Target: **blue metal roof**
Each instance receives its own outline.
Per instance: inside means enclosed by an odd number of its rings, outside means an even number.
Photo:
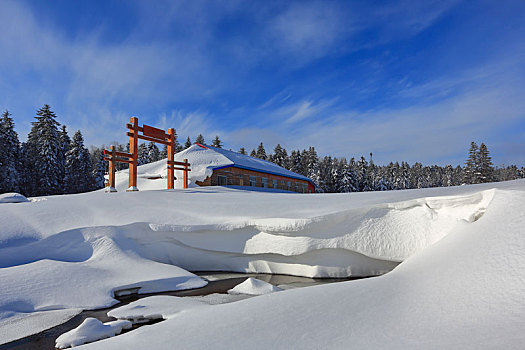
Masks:
[[[234,167],[253,171],[262,172],[275,175],[287,177],[300,180],[308,181],[315,186],[314,182],[309,178],[286,169],[281,167],[274,163],[264,160],[224,149],[206,145],[200,147],[205,147],[218,153],[229,159],[233,164],[211,168],[215,170],[231,167]]]

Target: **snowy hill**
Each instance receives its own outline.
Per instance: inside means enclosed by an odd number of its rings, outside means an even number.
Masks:
[[[228,304],[205,307],[177,314],[166,321],[86,346],[96,348],[169,348],[176,342],[188,348],[230,348],[241,347],[270,348],[472,348],[515,347],[525,339],[518,330],[522,327],[525,256],[524,213],[525,181],[434,189],[387,192],[317,195],[248,192],[217,187],[145,191],[158,185],[145,175],[139,181],[140,192],[106,194],[101,191],[84,194],[35,198],[25,203],[1,203],[0,209],[0,344],[63,322],[82,309],[105,307],[115,303],[114,292],[136,289],[140,293],[200,287],[207,282],[185,270],[217,270],[280,273],[316,277],[379,275],[394,270],[378,278],[284,291]],[[140,174],[155,174],[166,167],[159,162],[140,167]],[[274,337],[277,329],[282,335]]]

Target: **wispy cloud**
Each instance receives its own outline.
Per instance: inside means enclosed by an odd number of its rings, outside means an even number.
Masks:
[[[336,104],[326,104],[324,109],[315,110],[313,101],[301,101],[266,112],[276,116],[273,120],[280,120],[280,124],[272,125],[271,139],[291,149],[315,145],[320,154],[350,157],[356,157],[373,152],[378,162],[388,162],[392,160],[420,161],[458,164],[463,162],[470,141],[483,142],[487,143],[496,163],[510,163],[513,159],[525,163],[525,150],[515,145],[520,136],[511,143],[515,146],[509,146],[509,141],[504,139],[502,129],[525,125],[525,101],[521,98],[525,92],[525,84],[521,83],[524,75],[520,65],[511,63],[479,67],[454,79],[450,78],[445,81],[441,79],[410,88],[410,94],[431,96],[445,89],[451,89],[455,92],[424,103],[416,103],[412,106],[397,108],[382,108],[367,112],[342,108]],[[259,130],[248,129],[237,132],[244,135],[243,139],[248,140],[262,134]],[[300,120],[304,114],[308,115],[308,122],[294,124],[293,128],[286,127],[290,119]]]

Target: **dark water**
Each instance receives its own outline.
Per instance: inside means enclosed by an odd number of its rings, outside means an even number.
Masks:
[[[1,345],[0,350],[40,350],[55,349],[55,341],[62,334],[77,327],[87,318],[91,317],[96,318],[102,322],[114,321],[116,319],[107,316],[107,312],[113,309],[127,304],[142,298],[154,295],[171,295],[180,297],[193,296],[202,296],[217,293],[227,293],[228,290],[243,282],[249,277],[253,277],[275,285],[288,288],[295,288],[327,283],[339,282],[357,278],[333,279],[314,279],[301,277],[282,275],[259,274],[223,273],[213,272],[197,272],[196,274],[210,281],[206,286],[196,289],[145,294],[134,294],[116,297],[119,303],[111,307],[102,309],[92,310],[85,310],[68,321],[62,324],[33,335]],[[123,333],[127,332],[144,325],[160,322],[161,320],[154,321],[134,326],[131,330],[124,331]]]

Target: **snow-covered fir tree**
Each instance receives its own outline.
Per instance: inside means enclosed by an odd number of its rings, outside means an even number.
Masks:
[[[105,178],[104,176],[108,170],[108,162],[104,160],[104,153],[105,145],[100,148],[94,147],[91,150],[92,171],[93,183],[93,189],[99,189],[104,187]]]
[[[489,154],[487,147],[484,143],[481,143],[479,149],[478,153],[479,167],[479,179],[481,183],[491,182],[494,181],[494,170],[492,160]]]
[[[212,142],[212,146],[218,148],[222,148],[222,143],[219,137],[220,136],[216,136],[214,140]]]
[[[258,147],[256,153],[256,157],[260,159],[267,160],[267,157],[265,149],[263,143],[261,142]]]
[[[184,149],[186,149],[192,146],[192,143],[189,136],[188,136],[186,140],[184,145]]]
[[[161,156],[160,152],[157,146],[154,142],[151,142],[147,144],[147,153],[148,163],[153,162],[155,162],[162,159]]]
[[[290,156],[288,163],[288,170],[290,170],[296,173],[301,174],[305,173],[303,166],[302,155],[301,157],[301,153],[298,149],[297,151],[293,150]]]
[[[93,188],[93,178],[91,157],[88,150],[84,145],[83,137],[79,129],[74,135],[72,139],[68,150],[66,154],[65,171],[65,184],[67,193],[77,193],[89,191]]]
[[[343,193],[354,192],[358,191],[358,183],[356,171],[355,166],[355,161],[353,157],[348,164],[345,159],[341,163],[341,170],[338,174],[337,187],[337,192]]]
[[[59,131],[60,146],[60,150],[61,154],[59,158],[59,164],[57,164],[60,171],[60,185],[62,189],[66,188],[64,184],[65,174],[65,170],[66,154],[70,148],[71,140],[68,134],[66,125],[62,125]]]
[[[0,193],[11,192],[20,192],[20,187],[21,177],[19,172],[21,168],[20,158],[21,154],[20,145],[17,133],[14,129],[14,122],[10,114],[7,109],[6,111],[4,111],[0,120]]]
[[[288,156],[286,150],[282,148],[280,144],[277,144],[274,150],[271,161],[276,164],[282,167],[286,168]]]
[[[320,181],[319,160],[316,151],[314,147],[309,147],[308,151],[305,151],[302,160],[305,167],[306,174],[302,174],[309,178],[315,183],[316,187],[319,187]]]
[[[204,138],[202,134],[199,134],[196,139],[195,143],[203,145],[205,144],[205,142]]]
[[[241,147],[239,151],[240,154],[246,155],[247,153],[244,147]]]
[[[468,159],[465,164],[464,173],[464,182],[467,184],[474,184],[480,182],[479,163],[479,151],[478,153],[479,148],[475,142],[471,142]]]
[[[142,144],[139,144],[137,152],[137,163],[139,166],[142,165],[149,163],[150,161],[148,154],[148,148],[146,144],[144,143],[140,143]]]
[[[61,183],[61,171],[58,165],[61,163],[62,151],[58,130],[58,124],[55,113],[51,110],[49,105],[45,104],[42,108],[37,111],[36,121],[32,123],[32,128],[28,135],[27,141],[24,150],[25,163],[27,166],[26,170],[30,179],[29,188],[31,195],[46,195],[59,194],[62,192]]]
[[[255,149],[252,149],[251,153],[250,154],[251,157],[257,157],[257,153],[256,153]]]

